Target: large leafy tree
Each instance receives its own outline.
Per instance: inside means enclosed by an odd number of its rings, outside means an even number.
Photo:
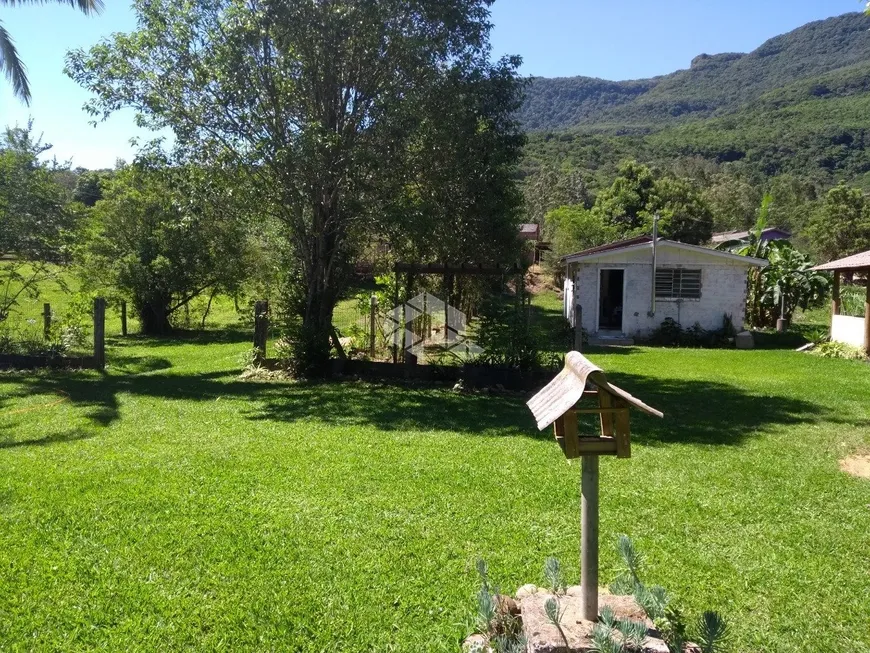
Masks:
[[[659,231],[661,236],[692,244],[706,243],[712,234],[713,220],[712,213],[705,199],[693,183],[686,179],[672,176],[657,177],[649,167],[631,160],[620,165],[617,176],[611,185],[597,196],[593,211],[614,227],[619,236],[629,236],[652,232],[654,215],[660,216]]]
[[[438,81],[421,113],[424,117],[408,141],[404,156],[405,164],[394,171],[395,186],[387,192],[377,227],[378,231],[389,238],[397,254],[409,259],[458,263],[498,264],[513,263],[521,256],[517,235],[522,198],[515,180],[516,168],[525,139],[513,116],[522,99],[514,72],[519,60],[505,60],[483,70],[477,64],[469,70],[456,66]]]
[[[541,224],[546,231],[547,226],[546,215],[552,210],[565,206],[591,207],[594,200],[590,192],[586,181],[578,170],[574,169],[559,168],[551,164],[545,164],[525,181],[524,194],[526,217],[527,222]],[[545,231],[546,238],[551,238],[552,234]]]
[[[624,234],[634,233],[644,230],[651,217],[651,210],[654,210],[657,199],[656,192],[656,180],[650,168],[633,160],[621,163],[616,177],[610,187],[602,191],[596,198],[595,210]]]
[[[714,231],[742,230],[752,226],[756,218],[757,208],[762,197],[762,191],[743,177],[727,172],[722,172],[711,177],[707,182],[702,192],[704,198],[711,210],[714,220]]]
[[[8,128],[0,139],[0,322],[4,321],[23,297],[37,297],[40,284],[50,279],[62,282],[57,264],[66,262],[69,258],[72,245],[76,214],[67,208],[64,188],[58,183],[53,164],[43,163],[39,157],[51,147],[32,137],[30,126],[23,128]]]
[[[582,206],[573,205],[560,207],[547,213],[546,218],[546,225],[548,233],[552,234],[552,243],[553,257],[557,258],[589,248],[608,243],[618,239],[619,235],[615,227],[604,221],[599,214]]]
[[[713,230],[713,216],[709,206],[699,190],[689,180],[673,177],[664,177],[656,182],[656,198],[650,211],[660,215],[659,233],[663,236],[690,244],[703,244],[710,240]]]
[[[378,213],[390,203],[408,163],[408,152],[436,106],[437,93],[483,89],[494,74],[516,79],[514,62],[505,62],[494,71],[489,59],[489,0],[246,0],[196,0],[182,4],[167,0],[137,0],[138,30],[129,34],[118,34],[87,52],[75,51],[68,58],[68,74],[97,95],[89,109],[104,116],[121,107],[134,107],[143,125],[174,130],[176,157],[211,168],[231,167],[254,182],[260,215],[278,220],[295,254],[293,310],[301,317],[297,357],[302,372],[321,369],[328,355],[332,313],[356,246],[372,234]],[[486,194],[488,159],[478,159],[478,199],[462,192],[463,201],[475,201]],[[492,132],[511,128],[504,120],[457,114]],[[443,81],[452,75],[465,81],[453,87]],[[513,107],[513,98],[505,92],[505,106]]]
[[[197,296],[208,291],[233,291],[244,276],[246,240],[235,211],[230,207],[234,199],[216,183],[214,173],[193,169],[176,169],[150,165],[143,162],[121,170],[106,185],[104,198],[95,204],[90,231],[91,236],[82,257],[88,281],[132,300],[132,306],[139,318],[143,333],[160,335],[171,330],[174,314]]]
[[[12,84],[14,93],[22,102],[29,105],[31,100],[30,88],[25,66],[19,56],[13,40],[0,21],[0,67],[7,79]],[[101,13],[103,6],[103,0],[54,0],[59,4],[68,5],[78,9],[86,15]],[[13,6],[20,4],[45,4],[44,0],[0,0],[0,5]]]
[[[811,219],[807,232],[810,241],[821,259],[829,261],[870,249],[870,206],[861,190],[841,183],[827,193],[824,203]]]

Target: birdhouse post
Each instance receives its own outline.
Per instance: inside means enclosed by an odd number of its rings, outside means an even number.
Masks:
[[[663,414],[610,383],[602,370],[577,351],[567,353],[564,369],[527,404],[532,412],[541,431],[553,424],[555,438],[568,460],[581,458],[581,565],[582,619],[597,622],[598,611],[599,456],[612,455],[625,460],[631,456],[630,427],[629,415],[632,407],[661,418]],[[578,415],[597,414],[600,420],[600,432],[596,435],[580,435]],[[581,398],[591,399],[587,406],[580,405]]]

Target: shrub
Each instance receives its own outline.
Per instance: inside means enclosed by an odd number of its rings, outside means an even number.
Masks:
[[[671,653],[683,653],[685,644],[691,639],[698,641],[704,653],[715,653],[723,650],[729,635],[727,621],[715,611],[705,611],[694,624],[691,632],[681,611],[671,603],[671,598],[665,589],[658,585],[647,586],[639,579],[643,558],[627,535],[620,535],[617,550],[624,566],[623,571],[608,588],[615,594],[631,594],[656,626]],[[642,639],[639,624],[630,620],[615,620],[613,613],[604,609],[600,621],[594,628],[593,637],[598,650],[619,653],[641,650]]]
[[[669,317],[665,319],[657,329],[648,337],[649,343],[665,346],[677,346],[703,348],[716,348],[729,346],[736,334],[731,315],[723,314],[723,326],[717,330],[706,331],[698,322],[685,330],[680,323]]]
[[[828,358],[851,360],[865,360],[867,357],[863,349],[859,348],[840,342],[831,341],[821,343],[809,352],[817,356]]]

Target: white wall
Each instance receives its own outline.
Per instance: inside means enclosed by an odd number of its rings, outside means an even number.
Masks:
[[[724,314],[730,314],[736,328],[741,330],[745,316],[746,280],[749,267],[739,262],[695,252],[659,246],[657,267],[683,267],[702,270],[702,297],[698,300],[656,300],[655,314],[650,317],[652,278],[651,250],[647,249],[632,251],[618,251],[607,257],[584,263],[571,264],[574,280],[574,301],[579,302],[583,309],[583,326],[591,333],[597,332],[598,304],[598,282],[601,269],[620,268],[625,270],[625,297],[623,309],[623,333],[630,336],[647,334],[659,326],[669,316],[687,328],[698,322],[704,329],[711,330],[722,328]]]
[[[864,324],[865,322],[863,318],[840,315],[832,315],[831,340],[844,343],[857,347],[863,348],[864,344]]]

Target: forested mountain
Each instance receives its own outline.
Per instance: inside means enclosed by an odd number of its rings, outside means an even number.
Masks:
[[[584,171],[593,190],[612,176],[619,161],[628,157],[665,168],[686,160],[703,161],[713,165],[732,164],[743,174],[756,180],[791,174],[822,189],[844,180],[870,189],[870,26],[870,17],[856,12],[805,25],[789,33],[774,37],[749,54],[697,55],[690,68],[652,79],[615,82],[583,77],[531,80],[520,117],[529,135],[523,174],[534,174],[543,165],[550,163]]]
[[[692,61],[690,68],[650,79],[616,82],[586,77],[557,78],[553,79],[533,78],[527,93],[527,101],[521,112],[521,120],[528,130],[533,131],[595,126],[619,129],[653,127],[733,112],[768,92],[870,60],[870,18],[861,14],[846,15],[810,23],[791,32],[771,39],[749,54],[731,53],[713,55],[701,54]]]

